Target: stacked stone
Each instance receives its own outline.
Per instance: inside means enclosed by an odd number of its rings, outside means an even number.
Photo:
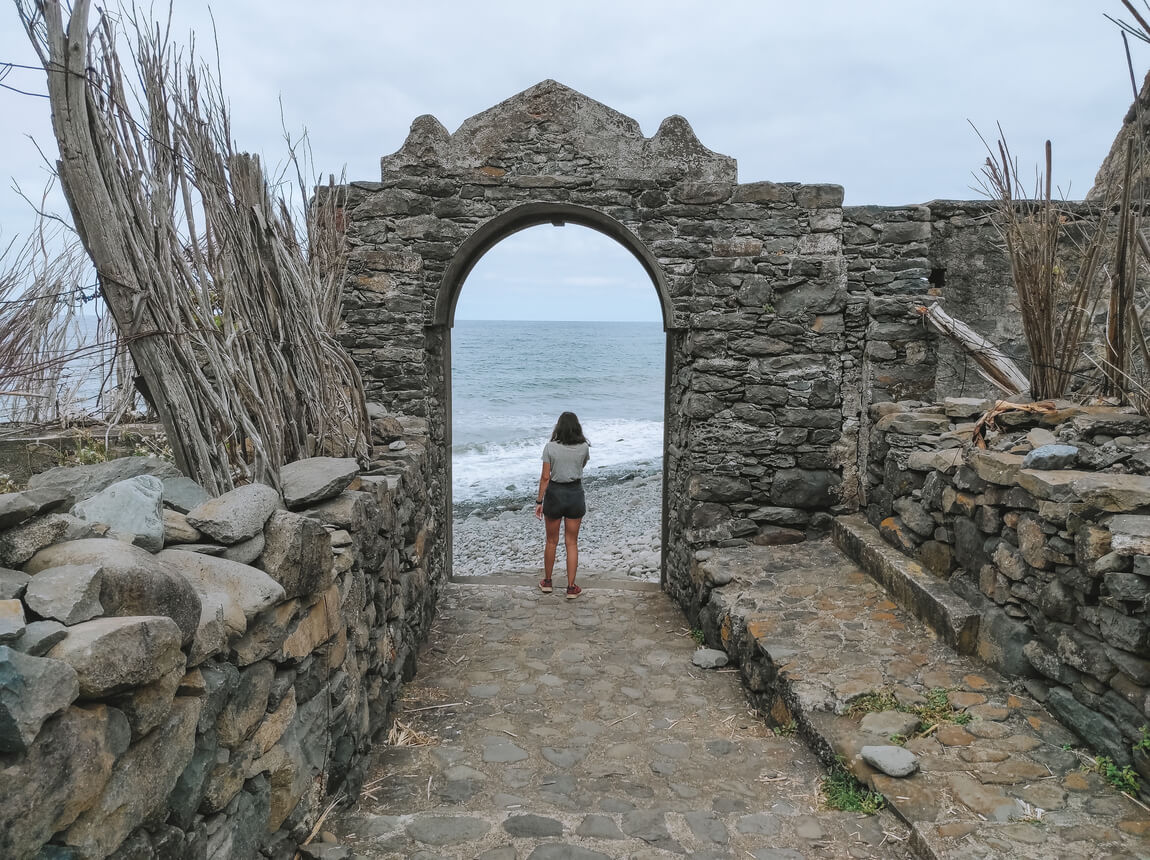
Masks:
[[[1107,409],[1059,403],[1050,409],[1006,411],[995,416],[1001,431],[987,433],[988,451],[970,447],[975,418],[992,404],[988,401],[949,398],[943,405],[879,404],[873,407],[867,515],[888,541],[938,576],[948,576],[952,588],[981,612],[978,653],[1006,674],[1028,676],[1029,690],[1090,744],[1122,765],[1132,762],[1150,780],[1150,760],[1136,746],[1150,717],[1150,418]]]
[[[386,726],[404,677],[411,677],[417,647],[427,631],[440,583],[427,566],[428,518],[422,443],[384,446],[367,472],[351,460],[320,457],[289,464],[282,470],[282,490],[248,484],[214,499],[163,461],[140,458],[46,472],[33,478],[27,491],[0,496],[0,669],[0,853],[4,858],[141,856],[175,858],[291,857],[312,826],[328,792],[358,793],[372,738]]]
[[[913,399],[929,400],[934,398],[936,337],[925,325],[915,308],[938,300],[942,290],[930,283],[931,263],[932,212],[929,206],[891,207],[863,206],[843,208],[843,254],[846,259],[850,314],[860,320],[859,330],[865,338],[850,351],[863,354],[865,387],[870,393],[870,402],[893,401]]]

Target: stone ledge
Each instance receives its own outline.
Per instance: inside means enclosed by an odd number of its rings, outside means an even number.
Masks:
[[[886,589],[897,603],[917,618],[927,624],[949,645],[961,654],[973,654],[977,646],[979,615],[965,600],[953,593],[946,583],[932,576],[920,565],[887,544],[861,514],[837,517],[832,528],[832,538],[836,546]]]
[[[809,541],[799,545],[715,551],[710,563],[717,569],[733,562],[756,575],[732,577],[700,610],[700,622],[710,644],[721,644],[738,665],[750,699],[772,726],[791,726],[828,767],[841,761],[859,781],[883,795],[889,808],[911,828],[910,848],[920,856],[934,860],[961,860],[972,856],[1033,858],[1093,856],[1141,857],[1150,822],[1146,808],[1121,796],[1097,775],[1084,772],[1074,737],[1039,703],[974,658],[957,654],[891,601],[881,585],[855,568],[827,541]],[[904,745],[919,758],[919,771],[899,780],[874,770],[858,755],[862,746],[884,740],[848,710],[866,694],[884,690],[905,706],[925,701],[927,692],[945,689],[952,709],[967,713],[967,724],[942,722],[907,739]]]

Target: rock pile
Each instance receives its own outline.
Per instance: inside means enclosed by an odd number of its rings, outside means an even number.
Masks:
[[[1033,676],[1027,683],[1032,694],[1091,745],[1121,765],[1132,764],[1150,780],[1150,760],[1141,746],[1150,708],[1150,418],[1102,407],[1082,407],[1067,403],[1000,408],[985,433],[985,450],[969,443],[983,429],[974,420],[994,404],[988,401],[949,398],[943,405],[880,404],[870,407],[873,421],[867,516],[888,542],[942,578],[981,613],[978,654],[1009,675]]]
[[[372,735],[383,727],[429,621],[438,587],[424,559],[429,527],[422,446],[411,445],[399,456],[392,452],[363,474],[354,461],[315,457],[284,468],[282,493],[264,485],[242,486],[215,499],[159,459],[137,458],[42,473],[23,492],[0,496],[0,843],[4,858],[137,856],[239,858],[264,852],[289,858],[318,815],[317,802],[330,790],[358,791]]]

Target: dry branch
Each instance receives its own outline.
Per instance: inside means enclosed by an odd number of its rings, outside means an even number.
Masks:
[[[117,331],[104,317],[94,328],[94,291],[88,284],[90,277],[86,256],[75,237],[40,216],[36,230],[22,244],[10,243],[0,253],[0,413],[7,422],[36,423],[90,419],[126,411],[134,403],[130,365],[118,359],[123,355]]]
[[[963,348],[974,361],[976,369],[982,377],[1008,395],[1024,394],[1029,391],[1029,382],[1017,365],[994,344],[961,321],[945,312],[938,304],[921,306],[916,309],[933,327]]]
[[[213,493],[229,489],[236,478],[278,485],[281,464],[315,454],[365,457],[369,433],[359,373],[335,340],[344,249],[332,232],[337,224],[338,194],[327,193],[305,218],[301,239],[288,204],[272,196],[258,158],[233,151],[226,99],[219,84],[189,49],[186,56],[168,41],[165,29],[121,12],[133,42],[130,68],[125,68],[116,47],[117,27],[103,14],[89,33],[89,0],[76,0],[66,21],[61,0],[15,0],[23,23],[46,71],[54,132],[60,149],[59,173],[77,231],[96,267],[102,294],[129,344],[147,396],[159,415],[180,468]]]
[[[1030,358],[1029,389],[1034,398],[1055,398],[1067,394],[1080,360],[1091,324],[1092,297],[1097,291],[1098,268],[1109,222],[1109,208],[1102,207],[1094,233],[1083,249],[1081,262],[1073,280],[1068,280],[1059,258],[1066,220],[1052,196],[1052,145],[1045,143],[1045,170],[1039,173],[1033,195],[1027,198],[1017,164],[999,127],[1000,136],[993,148],[983,139],[989,153],[978,181],[983,192],[998,208],[995,222],[1006,248]]]

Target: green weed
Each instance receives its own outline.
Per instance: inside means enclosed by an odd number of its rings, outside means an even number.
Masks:
[[[1137,794],[1140,785],[1138,777],[1132,767],[1128,765],[1120,768],[1110,757],[1100,756],[1095,759],[1095,770],[1109,783],[1116,789],[1132,794]]]
[[[700,647],[705,644],[705,636],[703,632],[700,628],[695,628],[690,631],[690,635],[694,642]]]
[[[797,723],[793,720],[791,720],[786,723],[779,725],[773,729],[775,735],[783,737],[790,737],[795,735],[797,731]]]
[[[858,718],[868,713],[898,710],[904,710],[895,697],[888,691],[881,690],[866,693],[854,700],[847,709],[846,716],[853,718]]]
[[[831,770],[821,783],[821,791],[826,805],[833,809],[850,812],[859,812],[870,815],[884,809],[885,801],[881,794],[864,788],[841,764]]]
[[[953,708],[948,701],[948,690],[936,687],[925,694],[926,704],[910,706],[902,705],[890,691],[882,690],[869,692],[854,700],[846,711],[846,715],[853,718],[859,718],[868,712],[897,711],[916,715],[920,721],[919,730],[943,722],[965,725],[971,721],[970,714]]]
[[[1140,738],[1133,746],[1133,750],[1150,754],[1150,726],[1144,725],[1140,727]]]

